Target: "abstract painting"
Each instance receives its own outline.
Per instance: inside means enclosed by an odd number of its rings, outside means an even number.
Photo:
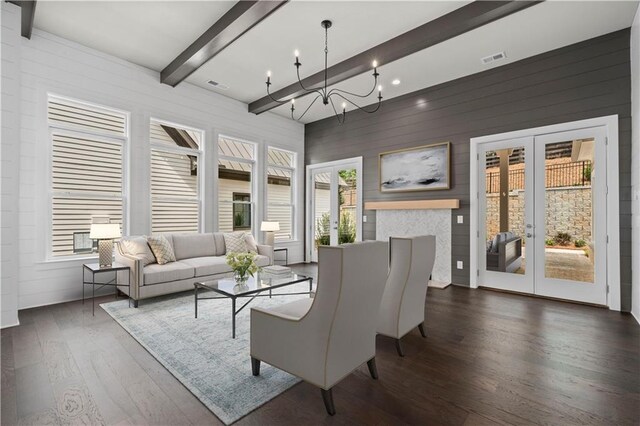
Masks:
[[[379,168],[380,192],[401,192],[410,191],[441,190],[450,188],[450,142],[436,144],[381,153],[379,157]]]

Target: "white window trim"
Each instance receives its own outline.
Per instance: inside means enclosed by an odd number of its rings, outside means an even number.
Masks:
[[[204,185],[203,161],[204,155],[204,147],[206,134],[205,130],[200,129],[165,120],[150,117],[148,121],[148,130],[153,122],[164,124],[173,127],[200,133],[200,144],[198,150],[194,149],[155,142],[150,133],[148,133],[149,141],[149,214],[149,233],[152,233],[153,225],[153,199],[171,202],[196,202],[198,206],[198,228],[197,232],[202,232],[204,227],[203,189]],[[181,198],[163,197],[153,197],[151,187],[152,183],[151,178],[152,171],[151,166],[152,151],[157,151],[196,156],[198,165],[197,190],[197,197],[193,200]]]
[[[46,167],[47,185],[47,214],[45,240],[45,250],[44,263],[84,260],[96,258],[97,253],[89,253],[83,254],[75,253],[68,255],[53,256],[52,248],[53,240],[53,198],[58,195],[68,196],[73,194],[86,198],[110,198],[109,195],[100,195],[69,191],[53,191],[53,134],[90,136],[95,139],[109,143],[120,143],[122,155],[122,187],[121,196],[112,198],[122,200],[122,219],[121,230],[124,235],[128,230],[128,219],[129,185],[128,162],[131,128],[131,112],[107,106],[49,92],[46,92],[44,114],[48,138]],[[48,108],[50,99],[57,99],[108,111],[124,115],[124,136],[105,134],[88,130],[82,126],[49,121]]]

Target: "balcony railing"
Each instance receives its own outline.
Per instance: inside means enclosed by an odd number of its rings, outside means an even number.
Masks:
[[[545,188],[571,187],[582,187],[591,185],[591,174],[592,168],[591,161],[583,161],[560,164],[553,164],[545,167]],[[509,170],[509,191],[524,189],[525,177],[525,169]],[[491,172],[486,174],[486,193],[498,193],[500,188],[500,172]]]

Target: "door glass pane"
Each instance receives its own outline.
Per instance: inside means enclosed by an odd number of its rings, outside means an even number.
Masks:
[[[487,152],[485,158],[486,198],[486,269],[490,271],[524,274],[525,268],[525,147],[515,147],[507,149]]]
[[[328,172],[324,173],[318,173],[314,175],[314,204],[315,208],[314,215],[314,233],[315,247],[322,245],[330,245],[330,211],[331,197],[330,195],[331,173]]]
[[[593,157],[594,139],[583,139],[545,145],[545,277],[594,283],[594,258],[592,212],[592,182],[596,177],[595,161]]]
[[[343,244],[355,242],[356,236],[356,215],[357,197],[356,184],[357,178],[356,173],[356,169],[346,169],[338,171],[338,207],[339,205],[338,232],[339,244]]]

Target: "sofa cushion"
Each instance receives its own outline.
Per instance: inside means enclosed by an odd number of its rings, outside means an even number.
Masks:
[[[267,256],[261,255],[257,255],[255,261],[256,265],[259,267],[269,266],[270,262],[270,258]]]
[[[173,234],[173,247],[176,259],[179,260],[198,257],[211,256],[215,256],[216,252],[215,241],[212,233],[185,233],[183,234]]]
[[[245,240],[245,234],[242,232],[236,232],[232,233],[224,233],[224,238],[226,249],[226,254],[231,253],[244,253],[248,252],[247,247]]]
[[[125,237],[120,240],[119,243],[123,253],[141,260],[143,266],[156,262],[156,259],[151,250],[145,237],[139,236],[137,237]]]
[[[195,270],[196,277],[203,277],[207,275],[224,274],[232,272],[231,266],[227,265],[227,261],[224,256],[207,256],[203,257],[195,257],[188,259],[181,260],[181,262],[194,268]]]
[[[215,243],[215,256],[224,256],[226,252],[226,248],[224,238],[224,234],[219,232],[213,234],[214,239]]]
[[[144,280],[144,285],[149,285],[186,279],[194,277],[194,268],[191,266],[179,261],[178,261],[160,265],[162,264],[150,264],[143,268]]]
[[[147,237],[147,241],[155,257],[158,264],[163,265],[172,262],[176,261],[175,254],[172,246],[166,236],[162,235],[155,235]]]
[[[245,236],[245,242],[247,249],[249,252],[257,254],[258,252],[258,245],[254,237],[251,233],[246,233]]]

